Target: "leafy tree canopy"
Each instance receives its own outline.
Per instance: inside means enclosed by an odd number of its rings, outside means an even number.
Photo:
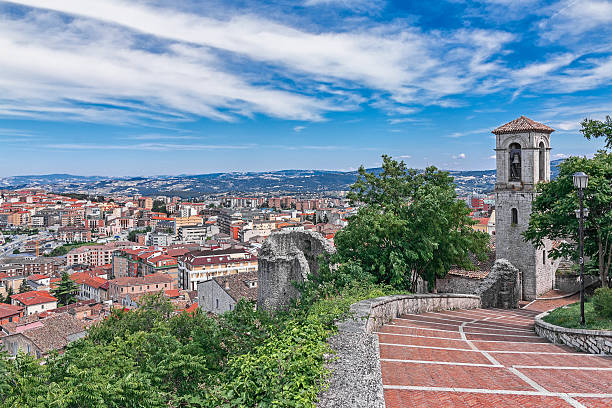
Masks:
[[[349,221],[348,226],[336,234],[335,243],[337,250],[334,262],[342,263],[351,262],[350,270],[356,271],[360,270],[371,275],[376,283],[390,284],[397,288],[414,290],[418,276],[433,286],[436,277],[443,277],[453,265],[468,268],[473,268],[469,252],[482,259],[486,254],[489,238],[487,234],[473,230],[474,221],[469,217],[469,210],[463,201],[457,199],[453,178],[447,173],[430,166],[424,171],[407,169],[404,162],[398,162],[384,155],[381,174],[368,173],[362,166],[359,170],[359,176],[348,196],[352,201],[366,204]]]
[[[589,215],[585,221],[585,256],[591,259],[587,266],[588,270],[598,273],[604,285],[609,285],[609,275],[612,258],[612,154],[601,150],[591,159],[584,157],[570,157],[561,164],[559,176],[550,182],[539,185],[539,194],[535,200],[529,226],[525,234],[526,239],[541,247],[544,238],[562,240],[561,244],[550,252],[553,258],[565,257],[578,260],[578,220],[574,214],[579,205],[577,191],[573,184],[573,173],[584,171],[589,177],[588,187],[584,192],[584,204],[589,210]]]
[[[605,147],[608,149],[612,149],[612,119],[610,116],[606,116],[606,119],[603,121],[594,120],[590,119],[584,119],[581,123],[582,127],[581,131],[586,138],[590,140],[592,138],[603,138],[607,141]]]

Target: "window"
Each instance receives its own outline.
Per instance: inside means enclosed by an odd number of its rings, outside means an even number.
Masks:
[[[542,262],[545,266],[547,257],[546,251],[547,250],[543,250],[542,253],[543,258]]]
[[[516,208],[512,208],[511,211],[511,225],[517,225],[518,223],[518,211]]]
[[[217,297],[216,302],[216,307],[218,310],[219,306],[219,300]]]

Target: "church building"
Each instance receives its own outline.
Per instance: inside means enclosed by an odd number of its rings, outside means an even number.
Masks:
[[[550,137],[554,129],[522,116],[491,131],[496,136],[496,162],[497,166],[495,190],[496,204],[496,259],[508,259],[521,272],[522,278],[522,296],[524,300],[531,300],[553,288],[555,267],[552,260],[548,258],[552,243],[545,240],[543,248],[536,249],[530,242],[525,242],[522,235],[528,226],[532,209],[532,204],[536,196],[536,184],[550,180]]]

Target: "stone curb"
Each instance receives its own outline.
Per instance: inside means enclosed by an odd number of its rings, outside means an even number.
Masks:
[[[479,296],[463,294],[411,294],[409,295],[394,295],[364,300],[350,306],[351,317],[337,324],[338,333],[329,340],[330,345],[336,352],[336,359],[330,362],[328,366],[332,371],[328,389],[320,395],[318,407],[333,408],[385,408],[380,360],[378,336],[373,333],[385,324],[401,314],[414,313],[454,309],[472,309],[480,307],[481,301]]]
[[[542,320],[551,312],[544,312],[534,317],[535,332],[541,337],[543,337],[556,344],[563,344],[586,353],[604,355],[612,355],[612,331],[602,330],[592,330],[569,328],[559,326],[548,323]]]

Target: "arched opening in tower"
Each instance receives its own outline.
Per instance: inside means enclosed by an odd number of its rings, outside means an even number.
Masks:
[[[546,163],[545,154],[546,156],[545,146],[543,142],[540,142],[539,147],[539,181],[545,181],[546,177],[546,173],[545,168]]]
[[[521,145],[518,143],[512,143],[509,147],[509,163],[510,167],[509,172],[509,181],[521,181]]]

